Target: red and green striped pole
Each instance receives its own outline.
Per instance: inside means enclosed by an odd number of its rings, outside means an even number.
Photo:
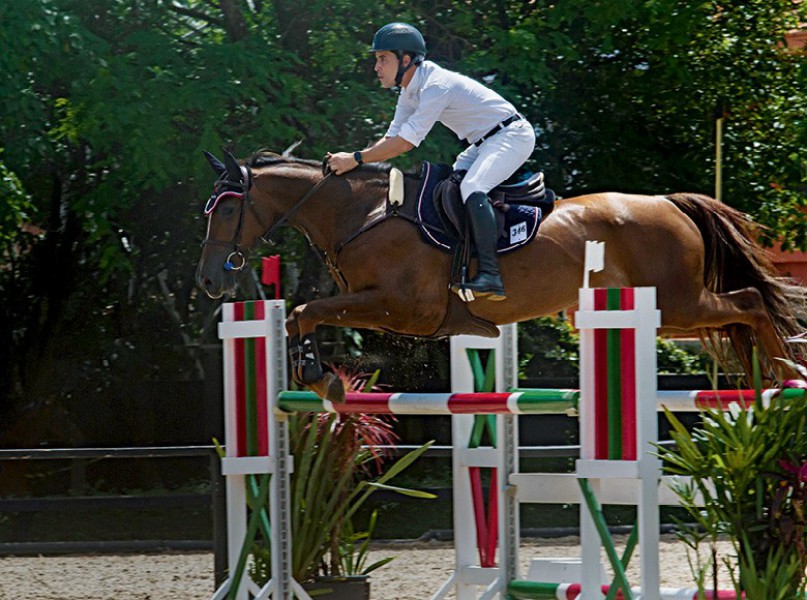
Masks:
[[[285,391],[280,393],[278,407],[285,412],[327,412],[343,414],[449,415],[456,414],[558,414],[577,415],[580,391],[575,389],[519,389],[508,392],[473,393],[347,393],[345,403],[337,404],[319,398],[315,393],[307,391]],[[674,412],[698,412],[708,408],[718,408],[726,410],[734,403],[742,407],[753,405],[755,392],[751,390],[674,390],[656,392],[656,410],[661,412],[663,405]],[[772,388],[763,390],[763,399],[769,399],[778,393],[787,398],[805,397],[807,390],[794,388],[781,390]]]
[[[581,583],[549,583],[520,580],[511,582],[507,589],[507,600],[578,600],[581,595]],[[696,588],[659,588],[659,600],[697,600],[701,598]],[[711,591],[706,591],[702,597],[706,600],[737,600],[737,595],[734,591],[720,590],[716,594]],[[631,588],[632,594],[638,598],[641,593],[641,588]],[[625,596],[619,591],[613,598],[617,600],[625,600]],[[610,586],[602,586],[601,590],[603,595],[607,594]]]
[[[596,329],[594,333],[595,350],[594,355],[595,384],[594,389],[595,459],[635,460],[637,455],[636,444],[636,379],[635,374],[636,342],[634,329]],[[594,310],[634,310],[634,288],[594,289]]]
[[[228,451],[228,456],[242,457],[251,456],[269,456],[267,379],[266,358],[266,337],[254,337],[232,339],[233,349],[232,364],[226,367],[231,369],[234,382],[234,393],[232,397],[231,416],[234,422],[235,439],[227,439],[228,448],[234,443],[233,452]],[[226,305],[225,311],[232,313],[232,319],[224,319],[238,322],[264,320],[266,315],[264,302],[239,302]]]
[[[579,390],[528,390],[512,392],[434,393],[347,393],[344,403],[336,404],[320,398],[312,392],[302,391],[286,391],[279,394],[278,407],[287,412],[329,412],[345,414],[357,413],[378,414],[444,415],[525,414],[576,414],[579,395]]]

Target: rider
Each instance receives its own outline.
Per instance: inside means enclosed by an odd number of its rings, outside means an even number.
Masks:
[[[530,157],[535,145],[535,133],[528,121],[516,111],[515,107],[495,92],[469,77],[447,70],[425,59],[426,47],[422,34],[413,26],[398,22],[387,24],[376,32],[371,49],[375,54],[375,70],[383,88],[401,87],[393,120],[385,136],[369,148],[354,152],[334,152],[326,155],[330,168],[339,176],[366,162],[386,161],[412,149],[420,144],[438,120],[467,142],[467,148],[458,155],[453,166],[454,170],[468,170],[460,186],[462,199],[465,204],[479,256],[479,273],[465,285],[477,296],[497,300],[505,299],[505,292],[497,261],[497,229],[494,211],[488,199],[488,192],[511,176]]]

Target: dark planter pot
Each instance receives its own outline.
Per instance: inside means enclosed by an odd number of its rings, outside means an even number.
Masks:
[[[328,577],[318,578],[315,582],[303,584],[303,588],[316,600],[370,600],[370,582],[368,576],[364,575],[357,576],[335,577],[332,578]]]

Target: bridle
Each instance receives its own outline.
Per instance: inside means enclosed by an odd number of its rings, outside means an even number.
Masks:
[[[223,268],[228,271],[241,271],[246,265],[246,255],[241,246],[241,238],[246,215],[246,206],[250,210],[263,227],[263,222],[249,194],[252,183],[252,174],[248,166],[242,166],[242,180],[234,181],[227,177],[227,171],[223,172],[215,183],[213,193],[208,200],[205,206],[204,213],[210,219],[222,199],[229,198],[240,200],[240,205],[238,223],[231,240],[227,242],[214,239],[210,239],[210,226],[206,238],[201,245],[218,245],[233,248],[224,263]],[[234,260],[240,261],[237,265]]]
[[[305,202],[313,196],[332,175],[331,171],[324,172],[324,177],[320,180],[289,210],[270,228],[265,225],[249,193],[252,186],[252,172],[248,165],[240,166],[242,177],[240,181],[234,181],[230,180],[226,171],[222,173],[214,185],[214,191],[205,206],[204,214],[211,218],[221,199],[230,198],[241,200],[240,205],[238,223],[231,240],[227,242],[218,240],[210,239],[210,226],[206,238],[202,243],[203,247],[207,245],[218,245],[233,248],[223,264],[224,270],[237,272],[242,270],[246,265],[249,250],[241,248],[241,239],[247,208],[252,212],[265,233],[260,237],[265,242],[275,245],[270,236],[295,213],[302,207]],[[237,265],[233,259],[240,261]]]

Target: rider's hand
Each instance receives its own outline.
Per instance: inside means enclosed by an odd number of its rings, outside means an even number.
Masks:
[[[328,165],[333,172],[338,176],[348,172],[352,170],[358,166],[358,163],[355,159],[352,153],[342,152],[338,152],[336,153],[327,153],[326,157]]]

